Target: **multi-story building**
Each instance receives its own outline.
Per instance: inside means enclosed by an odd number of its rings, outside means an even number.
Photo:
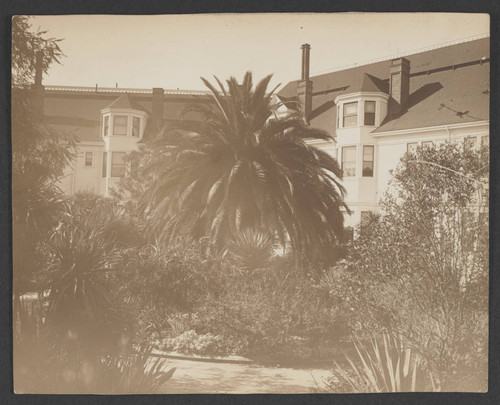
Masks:
[[[463,141],[466,147],[474,147],[489,142],[489,68],[489,37],[462,42],[310,77],[309,73],[310,45],[302,45],[302,78],[285,85],[277,94],[287,109],[301,109],[308,124],[331,133],[334,141],[307,140],[312,144],[327,151],[337,158],[342,168],[344,185],[347,191],[347,202],[354,214],[346,218],[346,225],[356,225],[367,212],[377,211],[378,202],[387,188],[391,170],[395,168],[403,154],[416,146],[449,141]],[[91,191],[107,196],[114,184],[129,171],[124,159],[127,153],[136,149],[147,133],[178,124],[185,106],[193,102],[195,96],[208,99],[207,93],[202,91],[84,87],[42,86],[41,75],[37,75],[34,91],[35,105],[42,113],[45,122],[59,130],[73,133],[79,140],[79,153],[61,182],[62,189],[69,194],[81,191]],[[189,116],[192,121],[201,117]]]
[[[207,98],[206,93],[201,91],[167,90],[161,88],[143,89],[52,86],[42,86],[40,74],[33,88],[36,108],[42,113],[44,122],[60,132],[70,133],[76,137],[78,142],[78,154],[62,178],[60,184],[63,191],[70,195],[83,190],[103,195],[109,195],[111,188],[123,177],[128,175],[131,169],[125,160],[126,154],[137,149],[139,144],[147,134],[179,124],[185,107],[200,98]],[[192,112],[182,119],[200,120]]]
[[[288,83],[278,94],[287,108],[301,110],[310,125],[328,131],[334,138],[335,142],[310,140],[311,143],[335,156],[342,168],[343,180],[347,193],[346,200],[354,214],[345,218],[347,225],[356,225],[366,213],[378,210],[378,202],[387,188],[391,170],[395,168],[405,152],[420,145],[428,145],[448,141],[463,142],[464,147],[476,147],[489,142],[489,73],[490,69],[489,36],[398,57],[344,69],[312,77],[309,76],[310,45],[302,45],[302,79]]]

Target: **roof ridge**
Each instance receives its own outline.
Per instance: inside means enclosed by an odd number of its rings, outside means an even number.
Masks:
[[[429,46],[395,54],[354,63],[314,72],[310,72],[310,76],[320,76],[326,74],[342,71],[350,69],[369,65],[374,63],[386,61],[406,56],[414,55],[433,50],[468,42],[490,37],[490,33],[486,33],[460,39]],[[290,81],[299,80],[298,77]]]
[[[45,85],[45,90],[48,91],[73,92],[92,93],[96,93],[135,94],[153,94],[153,88],[146,89],[136,88],[124,88],[106,87],[78,86],[56,85]],[[208,91],[198,90],[165,89],[164,89],[164,94],[176,95],[205,95],[210,93]]]

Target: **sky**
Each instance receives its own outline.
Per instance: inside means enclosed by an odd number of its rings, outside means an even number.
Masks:
[[[49,30],[47,36],[64,39],[60,45],[66,56],[60,65],[53,65],[43,79],[44,85],[88,86],[134,88],[153,88],[197,90],[205,89],[199,77],[211,79],[214,74],[222,80],[234,75],[239,81],[247,70],[253,71],[254,82],[270,73],[274,74],[271,84],[276,85],[300,78],[301,43],[311,44],[311,76],[355,64],[364,64],[374,59],[389,58],[399,54],[489,33],[489,16],[485,14],[433,13],[283,13],[278,14],[208,14],[133,16],[90,15],[36,16],[31,17],[32,30]]]

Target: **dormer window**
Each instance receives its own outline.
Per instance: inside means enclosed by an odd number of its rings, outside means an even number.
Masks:
[[[127,134],[128,117],[125,115],[117,115],[113,116],[113,135],[122,135],[126,136]]]
[[[364,114],[364,125],[368,125],[371,126],[375,125],[375,105],[376,107],[375,101],[365,101],[365,106],[364,104],[365,109]]]
[[[102,117],[102,137],[109,137],[115,136],[120,137],[127,137],[142,138],[146,124],[147,119],[149,115],[146,110],[129,96],[126,92],[101,111]]]
[[[357,125],[358,109],[358,102],[352,102],[348,103],[343,104],[343,127],[352,127]]]

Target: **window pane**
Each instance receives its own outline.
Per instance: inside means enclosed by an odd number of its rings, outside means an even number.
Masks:
[[[116,135],[127,135],[127,127],[128,117],[126,116],[122,116],[118,115],[113,117],[113,134]]]
[[[363,177],[373,177],[373,172],[374,150],[374,146],[364,146],[363,149]]]
[[[415,154],[418,146],[418,143],[416,142],[412,142],[414,143],[408,143],[407,146],[407,152],[413,154]]]
[[[113,152],[112,154],[112,158],[111,177],[124,177],[125,175],[125,170],[126,166],[125,163],[125,159],[126,153],[124,152]]]
[[[107,152],[103,152],[102,170],[102,177],[106,177],[107,173]]]
[[[374,153],[374,146],[364,146],[363,149],[363,157],[364,161],[373,161]]]
[[[348,103],[344,104],[343,109],[343,125],[344,127],[355,126],[357,125],[357,102],[352,102],[354,103]]]
[[[366,101],[365,104],[365,112],[375,113],[375,101]]]
[[[375,102],[373,101],[366,101],[365,104],[365,108],[364,125],[375,125]]]
[[[351,147],[346,147],[342,148],[342,172],[344,177],[352,177],[356,175],[356,147],[355,146]]]
[[[140,119],[136,117],[133,117],[133,122],[132,135],[136,137],[139,137],[140,129]]]
[[[105,116],[107,117],[104,117],[104,136],[107,136],[108,135],[109,125],[109,116]]]
[[[85,166],[87,167],[92,166],[93,162],[93,153],[91,152],[85,152]]]

